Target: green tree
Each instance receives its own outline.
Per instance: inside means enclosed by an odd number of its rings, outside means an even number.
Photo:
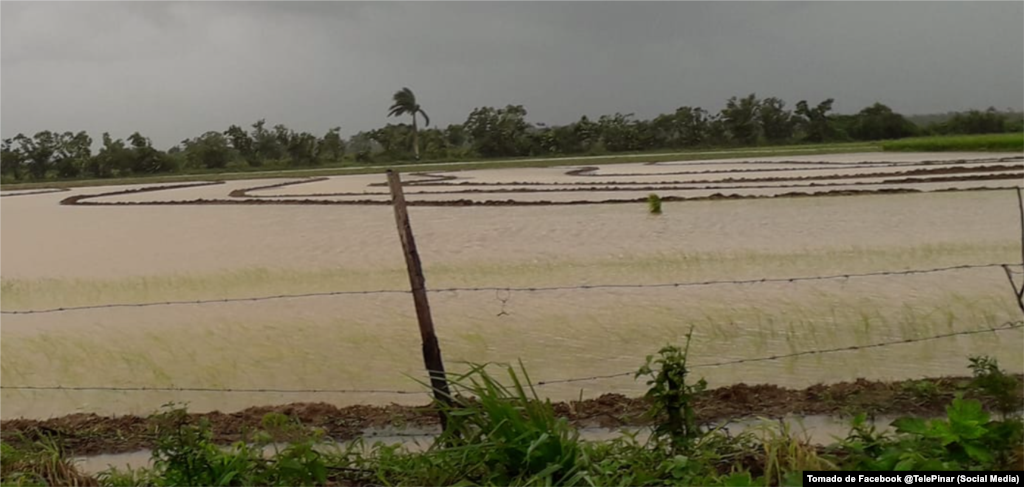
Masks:
[[[388,124],[383,127],[372,131],[367,134],[369,138],[378,144],[385,155],[390,158],[397,159],[403,158],[407,156],[407,152],[413,133],[409,125],[403,124]]]
[[[266,129],[266,124],[265,119],[261,119],[252,125],[252,137],[255,149],[255,158],[259,161],[258,165],[262,165],[264,162],[281,159],[284,155],[284,151],[277,138],[274,133]]]
[[[19,144],[19,150],[23,155],[29,175],[36,180],[42,180],[46,178],[47,174],[53,167],[59,146],[59,136],[51,131],[42,131],[37,133],[31,138],[18,134],[13,140]]]
[[[199,168],[216,169],[225,168],[231,159],[231,148],[226,137],[219,132],[211,131],[193,139],[184,141],[184,151],[186,160],[190,166]]]
[[[286,149],[292,165],[304,165],[302,166],[314,165],[318,163],[317,150],[318,141],[317,137],[310,133],[306,132],[297,133],[293,132],[288,134]]]
[[[680,145],[690,147],[700,146],[706,144],[709,134],[709,115],[707,111],[699,107],[689,107],[685,106],[677,109],[674,114],[674,119],[676,131],[678,135]]]
[[[741,145],[756,145],[759,133],[758,117],[759,103],[754,93],[739,100],[736,96],[730,98],[721,113],[722,118],[729,133],[734,141]]]
[[[422,115],[425,126],[429,126],[429,117],[418,103],[414,94],[409,88],[405,87],[398,91],[393,96],[393,104],[389,109],[388,117],[394,116],[411,115],[412,119],[412,143],[414,156],[416,160],[420,160],[420,154],[417,124],[417,114]]]
[[[465,129],[470,136],[474,150],[483,157],[505,157],[521,155],[528,150],[528,142],[526,136],[529,125],[525,120],[526,110],[520,105],[509,105],[504,108],[482,107],[473,110],[464,124]]]
[[[0,173],[5,180],[11,180],[16,181],[21,179],[25,161],[24,153],[19,148],[14,145],[15,140],[12,138],[8,138],[2,140],[2,148],[0,148]]]
[[[460,124],[451,124],[445,129],[444,134],[445,138],[449,146],[460,148],[466,146],[469,139],[464,126]]]
[[[640,131],[636,122],[632,120],[633,114],[626,114],[616,113],[613,115],[604,115],[599,118],[597,122],[603,144],[606,149],[613,152],[630,151],[639,150],[643,148]]]
[[[809,107],[808,103],[804,99],[796,104],[796,114],[801,118],[798,118],[798,124],[802,130],[807,141],[814,142],[823,142],[833,136],[832,117],[827,113],[831,110],[834,99],[830,98],[823,101],[813,108]]]
[[[728,127],[721,114],[716,114],[708,117],[707,124],[707,144],[711,146],[724,146],[728,141]]]
[[[972,110],[965,113],[957,113],[949,120],[937,127],[940,133],[953,134],[973,134],[1000,133],[1006,131],[1007,126],[1012,124],[1012,122],[1008,123],[1009,117],[995,109],[993,106],[984,111]]]
[[[254,139],[243,129],[236,125],[232,125],[223,133],[228,139],[232,148],[246,161],[249,166],[257,167],[262,165],[262,160],[258,157],[256,145]]]
[[[793,116],[791,112],[785,109],[785,101],[775,97],[770,97],[763,100],[760,104],[757,114],[762,133],[768,142],[775,143],[786,141],[792,138],[794,127]]]
[[[346,147],[354,154],[356,162],[370,162],[373,158],[372,156],[376,149],[371,132],[362,131],[350,137]]]
[[[171,158],[153,147],[150,140],[139,133],[135,132],[128,138],[128,142],[131,148],[132,160],[130,167],[131,172],[139,174],[152,174],[172,171],[174,168]]]
[[[86,165],[85,171],[95,177],[100,178],[107,178],[122,174],[128,170],[131,166],[134,158],[131,152],[126,146],[123,140],[119,139],[113,139],[107,132],[102,135],[103,145],[97,155],[91,158]]]
[[[317,147],[317,154],[319,158],[324,159],[330,162],[336,162],[341,160],[345,153],[345,144],[340,135],[340,127],[334,127],[327,132],[319,141]]]
[[[584,115],[580,120],[573,125],[573,135],[578,142],[578,146],[574,146],[566,152],[578,152],[574,149],[578,147],[580,152],[587,152],[602,151],[600,136],[600,130],[597,124]]]
[[[71,132],[65,132],[59,137],[58,158],[55,164],[56,173],[59,178],[71,178],[79,176],[85,169],[89,162],[92,156],[91,151],[92,139],[85,131],[81,131],[76,134]]]
[[[901,115],[892,111],[890,107],[880,103],[876,103],[871,106],[864,108],[854,117],[853,126],[849,128],[849,135],[858,140],[874,140],[895,139],[915,135],[917,131],[915,126]]]

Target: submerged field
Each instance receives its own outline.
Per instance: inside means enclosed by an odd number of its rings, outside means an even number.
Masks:
[[[832,275],[1019,262],[1021,254],[1015,188],[1022,185],[1024,161],[1019,153],[871,154],[466,171],[405,176],[412,220],[430,288],[437,290],[430,298],[442,350],[448,363],[523,360],[536,382],[634,371],[645,355],[695,329],[691,363],[701,364],[922,337],[994,326],[1021,318],[1002,267],[990,266],[920,274],[770,283],[722,283],[696,286],[577,288],[605,284],[641,285]],[[382,175],[262,180],[124,193],[153,185],[4,193],[2,205],[2,308],[5,312],[118,303],[235,298],[288,294],[407,289],[408,282]],[[52,416],[82,411],[111,414],[146,413],[171,400],[189,401],[194,412],[317,400],[338,404],[423,403],[423,395],[368,393],[264,393],[10,390],[16,385],[416,390],[422,362],[411,298],[407,294],[390,293],[168,306],[107,308],[2,317],[3,418]],[[840,353],[699,368],[712,384],[770,383],[793,387],[855,379],[901,379],[962,373],[966,354],[992,354],[1013,374],[1024,370],[1020,329]],[[562,400],[611,392],[639,395],[644,385],[625,377],[545,385],[538,392]],[[648,215],[644,201],[652,191],[666,200],[661,216]]]

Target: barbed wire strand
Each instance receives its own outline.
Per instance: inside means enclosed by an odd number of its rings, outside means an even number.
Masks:
[[[810,281],[846,279],[885,276],[902,276],[945,272],[961,270],[1006,267],[1021,267],[1023,264],[968,264],[933,268],[824,275],[730,280],[714,280],[645,284],[603,284],[560,286],[508,287],[487,286],[483,287],[458,287],[427,289],[431,293],[486,292],[541,292],[583,290],[612,289],[676,288],[735,284],[790,283]],[[217,304],[243,302],[253,302],[288,299],[359,295],[410,294],[410,290],[364,290],[360,291],[338,291],[274,295],[254,297],[186,300],[134,303],[119,303],[62,307],[43,309],[16,310],[0,311],[0,315],[20,315],[39,314],[117,308],[135,308],[161,306]]]
[[[699,364],[689,366],[690,369],[725,366],[746,363],[772,361],[808,355],[834,353],[884,347],[903,344],[935,340],[950,337],[1004,331],[1024,327],[1024,321],[1010,321],[999,326],[980,329],[947,333],[925,337],[896,340],[865,345],[859,345],[797,352],[786,354]],[[622,373],[588,377],[553,380],[537,382],[537,386],[561,383],[566,383],[622,377],[636,374],[634,371]]]
[[[245,389],[198,387],[163,387],[67,386],[8,386],[0,385],[0,390],[72,391],[160,392],[205,392],[228,393],[330,394],[427,394],[427,390],[416,391],[404,390],[369,389],[291,389],[259,388]],[[860,345],[803,351],[786,354],[691,365],[691,369],[780,360],[794,357],[861,350],[934,340],[959,336],[1005,331],[1024,327],[1024,321],[1010,321],[999,326],[940,334],[925,337],[894,340],[865,345]],[[635,371],[612,374],[573,378],[539,381],[533,385],[539,387],[548,385],[618,378],[635,375]]]

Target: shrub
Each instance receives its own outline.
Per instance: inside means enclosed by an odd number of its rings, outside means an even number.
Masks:
[[[668,438],[676,451],[686,451],[703,433],[697,424],[693,408],[694,396],[706,389],[707,383],[703,378],[693,385],[687,383],[688,370],[686,364],[686,358],[692,333],[692,329],[686,336],[686,344],[684,349],[670,345],[659,350],[658,357],[648,356],[645,364],[638,371],[634,377],[649,376],[647,383],[650,387],[645,396],[651,403],[651,409],[647,412],[653,419],[665,415],[666,419],[655,428],[655,435],[660,438]]]

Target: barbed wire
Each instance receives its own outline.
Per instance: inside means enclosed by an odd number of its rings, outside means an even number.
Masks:
[[[920,342],[965,335],[1004,331],[1024,327],[1024,321],[1010,321],[999,326],[972,330],[947,333],[925,337],[895,340],[865,345],[860,345],[796,352],[787,354],[753,358],[738,359],[718,362],[690,365],[689,369],[716,367],[754,362],[773,361],[807,355],[834,353],[884,347],[909,343]],[[622,377],[635,375],[635,371],[586,377],[541,381],[534,385],[540,386],[554,384],[598,380]]]
[[[306,394],[427,394],[427,390],[414,391],[408,390],[364,389],[288,389],[266,388],[223,388],[201,387],[91,386],[10,386],[0,385],[0,390],[71,391],[154,392],[194,392]],[[726,366],[746,363],[774,361],[802,356],[844,352],[876,348],[984,333],[994,333],[1015,329],[1024,328],[1024,321],[1009,321],[998,326],[933,335],[925,337],[894,340],[870,344],[802,351],[786,354],[690,365],[690,369]],[[535,382],[536,387],[567,383],[601,380],[636,375],[635,371],[610,374],[542,381]]]
[[[123,308],[186,305],[198,305],[243,302],[252,302],[301,298],[325,297],[350,295],[408,294],[412,291],[402,290],[354,290],[352,291],[338,291],[292,294],[280,294],[254,297],[232,298],[185,300],[179,300],[155,302],[131,303],[119,303],[62,307],[45,309],[0,311],[0,315],[11,315],[40,314],[114,308]]]
[[[846,279],[885,276],[901,276],[944,272],[973,269],[1018,267],[1023,264],[992,264],[969,264],[921,269],[914,269],[894,271],[882,271],[811,276],[725,280],[712,280],[645,284],[641,283],[519,287],[495,286],[473,287],[458,287],[427,289],[431,293],[482,292],[541,292],[583,290],[615,289],[674,288],[735,284],[790,283],[810,281]],[[357,295],[410,294],[409,290],[393,290],[368,290],[338,291],[272,295],[255,297],[185,300],[135,303],[119,303],[61,307],[45,309],[14,310],[0,311],[0,315],[27,315],[115,308],[135,308],[161,306],[218,304],[240,302],[253,302],[288,299]]]

